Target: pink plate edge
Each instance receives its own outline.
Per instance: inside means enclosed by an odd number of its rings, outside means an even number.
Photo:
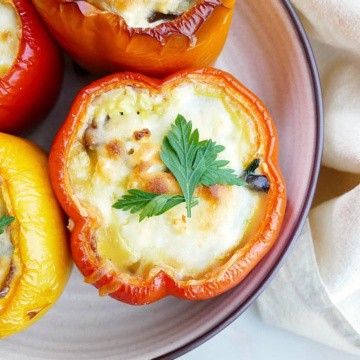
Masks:
[[[315,107],[316,122],[315,126],[316,140],[312,171],[304,203],[299,216],[286,242],[287,243],[274,266],[253,293],[244,301],[229,315],[217,323],[209,330],[182,346],[172,351],[155,358],[154,360],[162,360],[173,359],[185,354],[199,346],[223,330],[245,312],[256,299],[266,288],[278,273],[290,253],[294,247],[307,218],[308,214],[310,210],[316,187],[321,164],[323,146],[324,126],[324,122],[322,94],[319,76],[316,63],[310,43],[306,33],[294,9],[289,0],[280,0],[290,19],[299,41],[303,49],[307,64],[308,72],[312,84],[313,96]]]

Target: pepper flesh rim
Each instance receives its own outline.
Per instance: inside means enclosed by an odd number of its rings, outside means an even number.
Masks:
[[[9,240],[13,248],[13,252],[10,261],[10,265],[8,271],[0,284],[0,300],[6,297],[10,291],[10,286],[12,281],[16,281],[20,277],[22,272],[19,253],[17,255],[15,250],[16,246],[14,238],[13,238],[15,234],[14,230],[14,226],[16,226],[16,217],[14,222],[7,227],[7,231],[9,232]],[[8,181],[2,177],[0,172],[0,195],[3,199],[5,207],[5,214],[10,216],[14,216],[14,213],[11,202],[8,187]],[[4,214],[0,214],[0,216],[4,215]]]
[[[195,35],[204,22],[206,21],[216,7],[223,6],[230,9],[234,6],[235,0],[198,0],[195,5],[176,19],[161,23],[154,27],[133,27],[129,26],[121,15],[108,10],[102,10],[84,0],[58,0],[61,5],[75,4],[84,17],[90,16],[105,15],[112,17],[120,28],[127,31],[130,37],[137,35],[148,35],[162,42],[167,38],[173,35],[182,35],[190,38]]]

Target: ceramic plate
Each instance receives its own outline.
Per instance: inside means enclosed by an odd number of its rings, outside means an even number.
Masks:
[[[321,156],[322,130],[321,96],[313,57],[303,30],[288,2],[279,0],[238,0],[232,27],[226,46],[216,66],[233,74],[263,100],[269,109],[276,123],[280,140],[280,163],[288,187],[288,206],[282,232],[275,246],[239,287],[213,300],[201,302],[189,302],[168,298],[152,305],[141,307],[132,307],[107,298],[100,298],[95,288],[83,283],[82,278],[76,268],[61,299],[46,316],[25,332],[1,341],[0,359],[48,359],[117,359],[147,359],[159,357],[173,358],[195,347],[225,327],[245,310],[266,286],[277,271],[292,246],[307,216],[315,185]],[[48,149],[57,130],[65,118],[72,100],[81,87],[91,81],[91,77],[75,75],[72,66],[68,61],[62,95],[55,109],[38,130],[31,135],[32,139]]]

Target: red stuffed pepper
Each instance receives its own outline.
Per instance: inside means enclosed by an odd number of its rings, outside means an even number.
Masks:
[[[0,132],[21,133],[28,130],[37,123],[43,119],[54,104],[60,91],[63,74],[63,61],[61,52],[47,31],[29,0],[0,0]]]
[[[266,109],[259,99],[231,76],[219,70],[211,69],[200,69],[181,72],[162,81],[131,73],[115,74],[97,81],[82,90],[76,99],[66,121],[56,137],[50,156],[50,175],[56,195],[70,218],[72,256],[87,282],[97,286],[101,295],[108,295],[127,303],[140,305],[156,301],[168,295],[191,300],[208,299],[229,290],[243,280],[269,250],[276,240],[284,215],[286,200],[285,186],[277,161],[278,142],[274,125]]]

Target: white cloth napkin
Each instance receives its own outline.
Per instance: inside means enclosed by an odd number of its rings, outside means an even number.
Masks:
[[[325,117],[325,142],[323,164],[313,210],[297,244],[278,276],[257,302],[261,316],[267,322],[284,328],[345,351],[360,355],[360,0],[292,0],[310,37],[318,64],[323,89]]]

